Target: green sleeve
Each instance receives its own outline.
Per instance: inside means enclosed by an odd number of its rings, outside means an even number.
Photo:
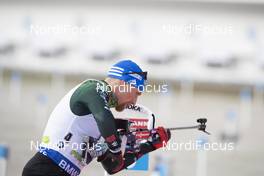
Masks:
[[[101,134],[105,139],[111,149],[115,149],[120,147],[121,142],[117,134],[114,117],[112,113],[109,108],[107,101],[107,92],[97,89],[96,84],[97,83],[84,83],[73,93],[70,104],[72,112],[78,115],[93,114]]]

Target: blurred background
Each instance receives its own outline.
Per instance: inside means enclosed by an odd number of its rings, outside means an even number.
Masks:
[[[169,0],[141,0],[75,1],[59,1],[1,0],[0,5],[0,163],[0,176],[21,176],[22,168],[35,152],[30,150],[30,141],[40,140],[46,123],[52,110],[65,93],[82,81],[89,78],[104,79],[109,66],[122,58],[130,58],[137,62],[143,69],[148,71],[149,83],[155,85],[168,84],[168,92],[162,93],[157,90],[150,93],[145,93],[139,98],[139,103],[145,105],[156,114],[157,125],[164,125],[169,127],[195,124],[196,118],[208,118],[208,129],[213,135],[207,136],[196,131],[181,131],[173,132],[173,142],[187,142],[201,139],[210,143],[215,142],[219,144],[234,143],[234,149],[230,151],[205,151],[201,150],[189,151],[156,151],[151,154],[149,171],[125,171],[116,175],[171,176],[259,176],[264,175],[264,141],[264,118],[264,0]],[[104,171],[98,163],[94,162],[85,169],[81,175],[103,175]]]

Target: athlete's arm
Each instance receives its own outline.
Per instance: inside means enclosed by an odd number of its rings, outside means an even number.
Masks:
[[[98,161],[101,162],[104,168],[108,173],[109,174],[114,174],[125,169],[136,161],[144,155],[165,146],[169,140],[171,136],[170,131],[162,127],[159,127],[152,130],[151,131],[150,138],[145,142],[140,144],[139,149],[136,153],[132,150],[126,150],[126,151],[124,155],[124,160],[121,164],[114,160],[113,162],[113,156],[107,152],[103,155],[98,158]]]
[[[84,83],[76,90],[72,96],[70,104],[71,108],[72,111],[78,115],[93,114],[100,132],[103,137],[108,145],[108,146],[111,151],[115,151],[119,149],[121,144],[121,141],[117,133],[114,117],[112,113],[109,108],[108,104],[106,100],[106,96],[105,92],[99,91],[98,92],[96,82],[91,83],[87,82],[89,83]]]

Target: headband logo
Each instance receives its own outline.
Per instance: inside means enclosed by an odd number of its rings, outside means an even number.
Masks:
[[[131,76],[141,81],[142,80],[142,76],[138,74],[134,73],[132,74],[128,74]]]

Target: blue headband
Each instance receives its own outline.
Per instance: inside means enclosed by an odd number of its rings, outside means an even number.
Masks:
[[[143,72],[142,70],[137,64],[130,60],[122,60],[115,64],[109,69],[108,73],[108,77],[114,78],[125,81],[125,82],[130,84],[135,87],[139,89],[139,91],[143,91],[144,89],[146,78],[146,72]]]

